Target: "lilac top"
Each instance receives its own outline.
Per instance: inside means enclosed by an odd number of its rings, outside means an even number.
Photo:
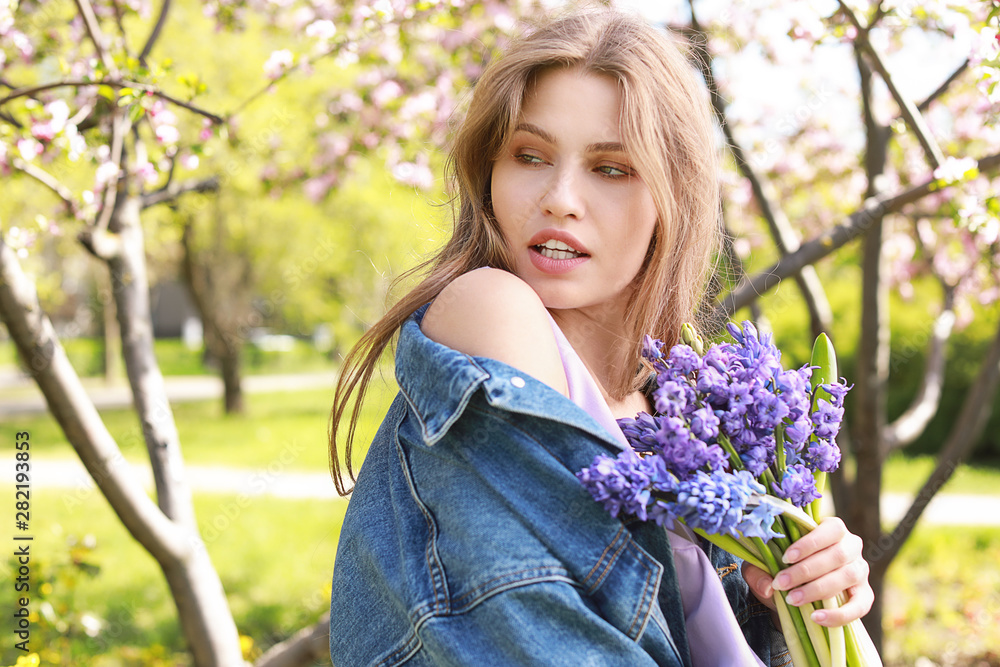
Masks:
[[[719,576],[704,552],[693,540],[695,536],[682,525],[668,531],[683,605],[688,642],[694,667],[715,667],[719,665],[753,665],[765,667],[747,644],[723,589]],[[591,374],[550,315],[551,324],[567,379],[570,399],[595,419],[625,447],[629,446]]]

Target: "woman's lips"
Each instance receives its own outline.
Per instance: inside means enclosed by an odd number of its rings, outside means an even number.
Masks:
[[[584,255],[590,255],[589,251],[582,242],[570,233],[563,230],[551,228],[547,228],[540,231],[533,235],[527,244],[533,248],[538,246],[547,245],[551,248],[566,250],[561,246],[565,245],[574,252]],[[548,243],[552,241],[557,243]]]
[[[565,273],[588,261],[590,259],[589,255],[576,255],[564,259],[548,257],[540,252],[535,245],[529,248],[529,257],[534,267],[541,272],[552,275]]]

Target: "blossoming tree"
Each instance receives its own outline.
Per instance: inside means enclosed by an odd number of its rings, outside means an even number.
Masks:
[[[6,179],[18,178],[38,185],[49,199],[30,200],[35,211],[15,210],[0,232],[0,316],[72,446],[126,528],[158,561],[176,603],[181,627],[196,665],[243,665],[238,634],[219,579],[199,535],[180,454],[178,434],[153,347],[143,220],[151,206],[176,203],[188,194],[225,188],[225,173],[183,179],[219,134],[231,139],[261,97],[297,73],[334,60],[342,80],[321,99],[312,139],[321,149],[310,163],[267,175],[273,181],[305,181],[306,192],[317,200],[336,187],[358,157],[380,147],[393,174],[402,182],[425,186],[430,178],[428,150],[441,142],[460,91],[476,74],[486,51],[512,24],[517,5],[500,2],[480,4],[422,2],[290,3],[219,0],[181,5],[143,1],[0,2],[0,166]],[[85,249],[106,267],[119,323],[125,366],[155,479],[156,503],[146,495],[81,385],[41,307],[32,280],[21,267],[37,235],[74,234]],[[221,33],[239,32],[248,21],[264,22],[289,48],[275,49],[260,65],[260,85],[235,106],[216,110],[205,81],[196,74],[171,72],[171,50],[186,48],[183,38],[167,44],[161,38],[173,12],[194,6],[215,19]],[[262,665],[295,664],[326,654],[325,621],[270,650],[257,662]],[[212,270],[191,261],[191,273]],[[227,332],[216,323],[224,347]]]
[[[300,159],[271,161],[258,177],[276,189],[302,183],[306,195],[318,201],[340,185],[361,156],[378,150],[397,180],[422,187],[433,181],[432,150],[443,143],[460,88],[474,79],[491,49],[525,8],[501,2],[379,0],[338,3],[250,0],[162,1],[75,0],[71,2],[0,1],[0,170],[39,187],[33,199],[0,227],[0,315],[72,445],[126,527],[159,562],[176,601],[183,630],[197,665],[240,664],[239,641],[219,579],[198,536],[175,426],[152,349],[143,221],[158,204],[176,205],[191,193],[228,187],[224,165],[216,175],[193,170],[215,146],[232,139],[268,93],[333,61],[341,75],[316,100],[316,122],[304,129]],[[718,302],[727,317],[746,305],[774,314],[785,302],[758,298],[783,278],[793,280],[807,305],[813,331],[830,330],[832,318],[816,262],[859,241],[862,279],[854,400],[848,411],[850,443],[841,442],[857,473],[832,479],[839,512],[868,545],[873,585],[880,594],[885,572],[933,494],[967,453],[989,411],[1000,369],[1000,334],[992,345],[935,469],[904,520],[884,534],[878,509],[882,464],[889,452],[913,442],[939,407],[947,340],[976,300],[995,300],[998,284],[997,168],[999,164],[997,2],[836,2],[820,5],[775,1],[728,4],[722,13],[701,15],[702,4],[691,1],[673,27],[689,40],[692,56],[701,68],[736,167],[727,176],[727,222],[736,233],[729,258],[735,270],[746,264],[750,274]],[[157,484],[155,505],[139,486],[75,376],[20,264],[31,254],[32,236],[61,233],[75,237],[107,270],[118,315],[126,368]],[[279,44],[245,66],[260,72],[260,85],[235,104],[218,105],[202,77],[172,71],[171,51],[185,46],[161,39],[174,11],[199,6],[227,36],[254,22],[269,26]],[[813,63],[835,47],[847,52],[855,75],[839,90],[819,89],[776,137],[769,108],[733,119],[721,65],[731,72],[753,44],[771,63]],[[941,308],[929,324],[926,374],[909,410],[890,423],[885,405],[889,366],[887,293],[894,287],[905,292],[921,273],[940,282]],[[967,44],[968,57],[919,100],[908,97],[896,77],[913,62],[895,59],[913,33]],[[288,664],[323,647],[323,621],[262,658],[258,664]],[[761,220],[773,238],[775,264],[757,271],[746,253]],[[856,123],[846,128],[820,112],[838,100],[860,100]],[[213,282],[192,243],[191,284]],[[230,326],[216,322],[223,348],[234,340]],[[880,595],[868,630],[879,640]],[[856,147],[845,136],[864,137]]]
[[[972,319],[975,306],[995,303],[1000,292],[998,266],[1000,168],[1000,2],[868,2],[839,0],[824,7],[778,2],[728,6],[722,15],[700,17],[700,3],[690,2],[691,22],[676,27],[687,34],[710,89],[712,101],[735,165],[726,197],[728,223],[738,233],[730,259],[737,274],[760,222],[767,229],[778,258],[771,265],[747,275],[719,300],[718,313],[729,316],[746,306],[778,315],[791,304],[786,293],[772,299],[760,298],[785,279],[794,280],[808,312],[812,331],[836,331],[824,288],[813,265],[856,240],[860,243],[861,290],[854,311],[860,315],[848,433],[841,436],[842,447],[854,457],[854,475],[839,473],[832,480],[838,514],[864,539],[877,603],[865,621],[874,640],[880,645],[883,592],[886,571],[928,504],[977,441],[992,407],[1000,371],[1000,331],[999,327],[930,474],[903,518],[886,533],[879,507],[883,464],[889,454],[917,440],[940,408],[949,337],[957,326]],[[926,321],[926,370],[908,408],[890,422],[886,403],[890,374],[889,291],[911,296],[916,281],[937,283],[940,293],[939,311]],[[748,44],[761,47],[761,62],[806,73],[800,89],[813,91],[792,112],[777,113],[765,103],[749,118],[731,118],[724,78],[715,76],[719,63],[733,69]],[[927,50],[942,47],[958,54],[952,69],[933,82],[920,99],[909,98],[899,80],[905,73],[913,89],[914,70],[930,60]],[[840,51],[839,65],[854,65],[855,77],[813,77]],[[851,137],[864,137],[852,151]]]

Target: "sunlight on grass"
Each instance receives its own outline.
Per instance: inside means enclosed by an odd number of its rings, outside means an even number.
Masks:
[[[277,460],[290,470],[324,471],[328,469],[328,422],[333,393],[332,389],[247,395],[247,413],[241,416],[225,415],[220,400],[174,404],[173,409],[185,462],[191,465],[228,465],[250,468],[266,468]],[[55,421],[48,414],[10,419],[9,424],[31,433],[34,456],[53,458],[76,458],[75,453]],[[101,413],[105,423],[127,459],[133,462],[148,462],[146,446],[134,413],[130,410],[106,410]],[[359,421],[356,438],[355,469],[359,467],[368,444],[374,435],[394,395],[395,386],[373,385]]]
[[[164,647],[167,665],[188,665],[176,621],[176,610],[163,576],[153,558],[128,534],[98,491],[85,496],[41,488],[32,498],[33,526],[36,530],[31,552],[35,590],[32,610],[38,614],[33,627],[32,644],[42,648],[44,664],[91,665],[93,656],[107,655],[111,665],[153,664],[157,646]],[[329,607],[329,583],[346,500],[281,500],[264,496],[200,495],[194,501],[204,540],[223,583],[239,631],[264,649],[317,619]],[[87,615],[102,628],[95,638],[88,636],[84,630]],[[12,664],[16,657],[4,647],[1,664]]]
[[[888,573],[883,624],[886,639],[883,656],[887,665],[913,665],[921,655],[933,659],[935,664],[958,665],[995,665],[1000,657],[1000,560],[1000,528],[968,528],[919,526],[906,543]]]

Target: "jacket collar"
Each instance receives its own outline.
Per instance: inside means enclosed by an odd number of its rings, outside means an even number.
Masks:
[[[596,437],[614,454],[625,448],[593,418],[569,399],[550,387],[527,374],[499,361],[483,357],[472,357],[435,342],[422,333],[419,325],[429,305],[425,303],[401,327],[395,362],[397,380],[402,393],[420,423],[425,445],[433,445],[446,435],[451,425],[459,418],[475,392],[481,388],[488,403],[493,407],[515,413],[549,419],[579,429]]]

